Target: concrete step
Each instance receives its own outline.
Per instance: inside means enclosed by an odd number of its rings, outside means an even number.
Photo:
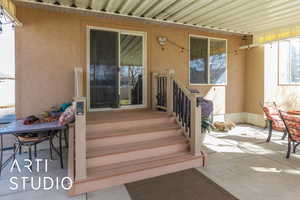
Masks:
[[[132,129],[133,128],[124,129],[117,131],[108,131],[104,132],[100,131],[94,132],[87,132],[87,146],[90,148],[100,147],[114,145],[130,143],[138,142],[157,139],[169,137],[174,136],[179,136],[183,134],[182,130],[180,129],[178,125],[174,123],[169,124],[161,125],[136,128]]]
[[[189,148],[188,141],[185,136],[175,136],[151,140],[136,142],[117,145],[105,146],[96,147],[87,149],[87,162],[88,168],[101,166],[111,164],[127,161],[130,161],[138,159],[147,158],[156,155],[158,156],[163,155],[185,151]]]
[[[100,167],[94,167],[88,168],[88,175],[87,179],[76,181],[75,182],[70,192],[71,195],[76,195],[81,194],[86,192],[90,192],[109,187],[116,185],[124,184],[140,180],[174,172],[196,167],[202,166],[204,163],[204,157],[200,156],[196,157],[191,155],[189,152],[185,151],[186,152],[179,152],[163,155],[150,157],[141,159],[137,159],[133,161],[126,161]]]

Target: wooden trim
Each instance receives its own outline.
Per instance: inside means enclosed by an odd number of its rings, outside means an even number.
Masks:
[[[86,102],[86,98],[82,97],[75,97],[74,100],[73,104],[75,112],[75,180],[85,179],[87,176],[87,170],[86,149]],[[78,102],[83,102],[84,104],[84,110],[83,114],[78,114],[76,108],[76,103]]]
[[[74,184],[75,180],[75,151],[74,147],[75,143],[74,136],[75,138],[75,129],[74,125],[70,125],[72,126],[69,126],[68,135],[68,177],[71,178],[71,179]],[[71,197],[74,193],[74,188],[72,185],[72,187],[68,192]]]
[[[74,68],[75,78],[75,88],[74,86],[75,92],[75,97],[82,97],[83,95],[83,69],[80,67],[76,67]]]
[[[117,176],[105,177],[107,178],[89,180],[87,179],[83,181],[77,182],[74,185],[74,191],[73,195],[77,195],[82,194],[87,192],[91,192],[109,187],[113,185],[118,185],[145,179],[157,176],[174,172],[194,167],[199,167],[204,165],[203,161],[206,159],[201,157],[196,157],[193,159],[187,160],[183,160],[180,162],[176,162],[166,165],[162,164],[162,165],[157,167],[145,169],[142,171],[134,171],[129,173],[123,174]]]
[[[201,107],[199,106],[197,106],[197,98],[193,98],[192,100],[191,98],[191,138],[190,143],[191,141],[191,151],[194,156],[197,156],[201,154],[201,143],[203,142],[204,136],[201,132]]]
[[[175,71],[174,70],[170,70],[168,71],[167,84],[167,111],[169,115],[172,115],[173,111],[173,80]]]
[[[158,77],[158,73],[152,73],[152,109],[155,110],[156,110],[157,104],[157,81],[156,81]]]

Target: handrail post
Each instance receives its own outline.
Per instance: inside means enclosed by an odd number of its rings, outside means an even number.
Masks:
[[[87,171],[86,150],[86,98],[84,97],[75,97],[73,102],[73,106],[75,113],[75,180],[84,179],[87,177]]]
[[[173,70],[168,70],[168,74],[167,89],[167,111],[169,115],[172,115],[173,113],[173,83],[174,75],[175,71]]]
[[[201,133],[201,107],[197,105],[197,97],[194,95],[192,95],[191,102],[191,143],[191,153],[195,156],[201,155],[201,148],[203,137]]]
[[[75,82],[74,89],[74,96],[77,97],[82,97],[83,95],[83,69],[80,67],[75,67],[74,70],[74,84]]]
[[[154,72],[152,74],[152,110],[156,110],[157,102],[157,94],[158,96],[157,91],[158,93],[157,88],[157,83],[158,73]]]

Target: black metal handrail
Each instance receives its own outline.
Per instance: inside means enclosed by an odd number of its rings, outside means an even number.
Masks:
[[[157,104],[158,108],[167,110],[167,84],[168,78],[165,76],[158,76],[157,81],[157,97],[156,95],[157,100]]]
[[[173,112],[176,113],[176,118],[177,116],[180,123],[181,121],[181,126],[185,128],[185,131],[189,133],[187,137],[191,138],[191,101],[188,97],[179,86],[176,82],[177,81],[173,80]]]

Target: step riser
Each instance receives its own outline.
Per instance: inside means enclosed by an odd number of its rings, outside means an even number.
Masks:
[[[165,174],[173,173],[179,171],[187,169],[196,167],[200,167],[202,164],[202,158],[191,160],[164,166],[148,169],[141,171],[129,173],[122,175],[112,177],[108,177],[103,179],[97,179],[85,182],[83,182],[75,183],[72,188],[69,192],[69,195],[73,196],[102,189],[117,185],[125,184],[128,183],[141,180],[158,176]]]
[[[172,129],[171,130],[167,130],[159,131],[148,133],[142,133],[130,135],[120,136],[109,137],[96,139],[88,139],[87,142],[87,146],[90,148],[114,145],[130,143],[145,141],[150,140],[158,139],[175,136],[179,136],[183,134],[181,129],[177,129],[179,130]]]
[[[175,123],[176,121],[174,117],[165,117],[161,118],[147,119],[143,120],[127,121],[117,122],[109,123],[91,124],[87,124],[87,132],[93,132],[101,130],[102,131],[110,131],[110,132],[115,130],[116,131],[124,129],[132,128],[136,128],[148,126],[148,127],[154,125],[152,126],[158,125],[171,123]]]
[[[120,153],[92,158],[88,158],[87,161],[88,168],[106,165],[111,164],[128,161],[139,159],[147,158],[155,156],[160,156],[174,153],[181,152],[187,150],[189,144],[185,143],[177,143],[179,144],[168,145],[149,149],[145,149],[136,151]]]

